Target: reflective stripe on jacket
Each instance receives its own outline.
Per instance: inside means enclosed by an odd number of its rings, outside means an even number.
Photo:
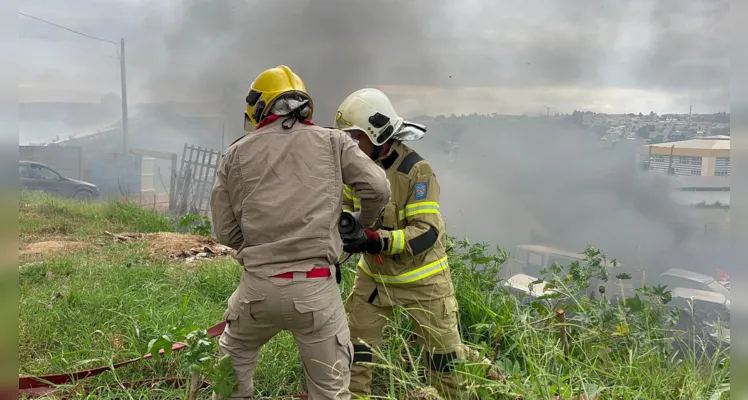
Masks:
[[[451,282],[446,252],[446,237],[445,226],[439,210],[439,201],[440,189],[435,175],[428,162],[405,144],[396,141],[391,148],[389,154],[377,162],[385,171],[390,184],[391,193],[390,202],[386,205],[379,221],[375,227],[385,243],[381,256],[384,264],[379,264],[374,255],[364,254],[358,264],[358,269],[370,276],[379,284],[389,284],[415,286],[430,286],[438,292],[451,292]],[[344,186],[343,193],[343,206],[346,211],[358,211],[359,200],[354,189]],[[432,285],[442,286],[443,290],[439,290]],[[432,293],[429,298],[436,294]]]

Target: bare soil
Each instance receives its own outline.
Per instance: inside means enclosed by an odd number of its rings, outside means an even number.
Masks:
[[[145,234],[139,233],[122,233],[116,234],[104,232],[118,242],[142,241],[146,241],[148,251],[151,256],[164,256],[173,259],[178,259],[188,261],[193,261],[198,259],[202,259],[234,255],[236,251],[218,243],[214,238],[190,234],[184,234],[168,232],[162,232]]]
[[[41,255],[79,250],[80,250],[90,245],[84,242],[61,240],[50,240],[26,244],[19,247],[19,256],[37,255]]]

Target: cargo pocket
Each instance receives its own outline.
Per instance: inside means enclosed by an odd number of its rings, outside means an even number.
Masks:
[[[388,203],[385,207],[382,213],[381,221],[382,229],[390,231],[398,229],[398,215],[397,208],[395,203]]]
[[[252,293],[245,295],[245,299],[242,300],[240,304],[240,313],[251,318],[253,320],[263,320],[265,316],[263,304],[262,304],[265,299],[265,296],[261,294]]]
[[[346,329],[343,331],[338,333],[336,336],[339,347],[339,355],[338,357],[341,362],[344,358],[347,362],[349,372],[352,368],[354,351],[352,340],[351,342],[350,338],[350,333],[348,329]]]
[[[239,320],[238,322],[239,315],[234,306],[230,300],[226,309],[223,316],[223,319],[226,323],[226,329],[230,329],[236,332],[239,328]]]
[[[456,299],[453,294],[445,297],[443,303],[444,312],[443,315],[444,318],[448,318],[453,315],[456,315],[458,311],[458,305]]]
[[[296,311],[310,319],[312,323],[312,330],[308,333],[313,334],[317,332],[327,323],[337,310],[336,304],[342,306],[339,301],[338,303],[333,301],[329,293],[325,293],[310,299],[297,299],[293,300]]]
[[[445,297],[443,303],[443,318],[441,323],[446,331],[455,331],[458,327],[458,304],[454,295],[450,295]]]
[[[224,319],[231,328],[235,331],[240,331],[240,324],[242,319],[259,320],[263,315],[263,308],[261,304],[265,297],[264,295],[257,293],[244,293],[240,294],[236,292],[229,298],[227,309],[224,314]]]
[[[224,311],[223,320],[229,325],[233,324],[231,323],[238,320],[238,313],[236,313],[231,307],[227,308],[225,312]]]

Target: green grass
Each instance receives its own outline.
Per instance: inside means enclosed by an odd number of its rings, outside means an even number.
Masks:
[[[38,194],[22,193],[20,229],[28,241],[60,236],[105,243],[79,251],[44,255],[36,258],[22,258],[19,268],[20,302],[19,351],[21,374],[61,373],[100,366],[143,355],[150,341],[185,321],[200,327],[209,327],[221,319],[227,300],[239,282],[242,268],[231,258],[205,261],[192,268],[181,262],[149,257],[140,243],[116,244],[101,234],[105,231],[153,232],[175,230],[168,217],[127,203],[86,204],[70,202]],[[451,266],[460,308],[460,323],[463,337],[479,359],[487,358],[506,380],[487,379],[486,366],[471,360],[460,366],[470,395],[482,399],[551,399],[556,392],[568,399],[571,393],[598,392],[605,399],[707,399],[729,382],[729,355],[724,351],[710,357],[674,351],[678,343],[668,337],[673,321],[668,319],[658,294],[644,290],[639,301],[612,308],[607,302],[584,299],[570,295],[555,299],[556,306],[574,313],[565,326],[571,337],[569,358],[559,343],[561,328],[551,309],[538,302],[523,305],[516,297],[495,288],[496,282],[470,271],[472,266],[482,264],[494,269],[504,255],[490,255],[484,244],[455,243],[451,251]],[[399,311],[386,331],[386,345],[375,373],[375,390],[383,398],[411,398],[424,390],[416,370],[409,370],[402,356],[409,353],[418,361],[418,348],[407,342],[411,325],[403,311]],[[262,349],[256,375],[256,395],[276,398],[304,391],[301,366],[293,339],[283,332]],[[88,398],[184,398],[184,390],[160,386],[130,391],[107,387],[118,382],[183,374],[178,353],[165,360],[149,360],[108,372],[85,382],[101,389]],[[354,272],[347,268],[341,290],[344,297],[349,293]],[[199,397],[209,399],[209,390],[203,390]],[[580,282],[563,282],[570,287]]]
[[[100,234],[105,230],[112,232],[149,232],[174,231],[174,227],[167,216],[140,207],[134,203],[125,201],[114,201],[97,204],[69,201],[40,192],[31,192],[21,191],[20,204],[19,233],[25,236],[65,236],[83,239]]]

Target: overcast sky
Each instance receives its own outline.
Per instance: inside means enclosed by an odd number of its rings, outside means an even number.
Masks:
[[[255,75],[264,69],[284,62],[301,75],[322,111],[328,115],[347,93],[372,84],[387,90],[406,114],[537,113],[547,110],[569,112],[578,109],[605,112],[686,112],[692,102],[695,112],[729,111],[728,0],[596,0],[450,1],[279,0],[273,1],[213,0],[25,0],[20,11],[94,35],[115,40],[125,36],[130,103],[167,100],[203,101],[227,96],[240,99]],[[19,15],[22,54],[21,99],[44,98],[46,89],[56,89],[54,96],[98,96],[109,91],[119,93],[119,71],[115,46],[85,38]]]

